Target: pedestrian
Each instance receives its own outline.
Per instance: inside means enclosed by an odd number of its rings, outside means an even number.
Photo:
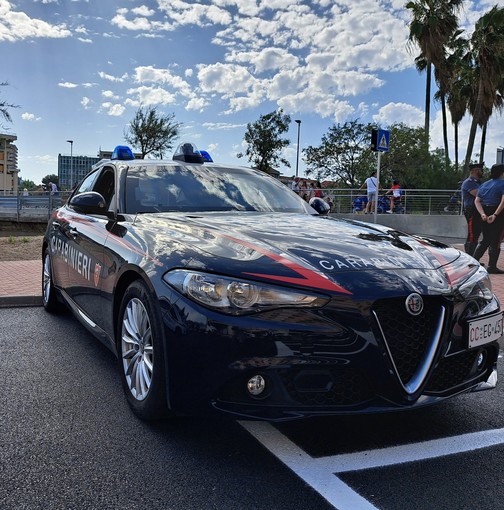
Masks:
[[[299,177],[295,177],[291,184],[291,188],[295,193],[299,194],[300,189],[299,184]]]
[[[463,208],[464,215],[467,222],[467,235],[464,247],[467,254],[473,255],[479,240],[482,230],[482,222],[481,217],[475,207],[475,199],[479,188],[481,184],[481,179],[483,175],[483,171],[484,163],[478,163],[469,165],[470,174],[462,183],[461,188]]]
[[[487,249],[489,254],[488,273],[493,274],[504,274],[504,270],[497,268],[497,264],[500,253],[500,246],[504,232],[504,214],[500,214],[504,209],[504,164],[494,164],[491,169],[491,179],[480,186],[475,199],[475,207],[480,215],[482,222],[482,238],[479,242],[473,256],[478,262]]]
[[[317,180],[315,185],[315,189],[314,196],[318,198],[323,198],[324,196],[322,189],[322,186],[319,180]]]
[[[389,191],[387,191],[386,195],[391,195],[390,198],[390,209],[385,212],[389,213],[393,213],[396,205],[396,200],[398,203],[401,199],[401,187],[398,180],[393,180],[393,184]]]
[[[367,195],[368,201],[366,207],[364,211],[365,214],[369,213],[374,212],[375,208],[375,204],[377,199],[378,183],[376,175],[376,171],[375,171],[366,179],[361,187],[361,189],[365,187],[367,188]]]

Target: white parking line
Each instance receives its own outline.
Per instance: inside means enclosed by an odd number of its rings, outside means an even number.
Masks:
[[[336,508],[340,510],[378,510],[368,501],[362,497],[336,476],[337,473],[381,467],[423,460],[472,451],[504,443],[504,428],[477,432],[412,444],[318,458],[313,458],[282,434],[273,426],[266,422],[252,422],[240,421],[241,425],[273,454]]]

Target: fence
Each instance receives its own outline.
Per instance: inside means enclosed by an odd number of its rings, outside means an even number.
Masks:
[[[459,190],[405,189],[401,189],[401,199],[399,212],[408,214],[431,215],[462,214],[462,206],[460,192]],[[367,200],[366,191],[362,189],[324,189],[324,200],[331,202],[331,212],[344,214],[361,212]],[[388,200],[382,192],[378,201],[378,212],[381,213],[385,212],[385,206],[388,210]]]
[[[53,195],[47,192],[32,192],[27,196],[21,192],[17,195],[0,195],[0,220],[25,221],[39,221],[48,219],[52,210],[60,206],[68,198],[69,192],[59,192]],[[462,214],[462,208],[459,190],[423,190],[401,189],[401,204],[398,212],[409,214],[430,215]],[[325,200],[331,202],[331,212],[344,214],[361,212],[367,199],[365,190],[359,189],[333,189],[323,189]],[[383,214],[387,206],[381,193],[378,212]]]
[[[0,220],[23,221],[45,221],[49,219],[51,211],[60,206],[68,198],[68,192],[58,192],[54,194],[47,192],[30,192],[27,196],[21,192],[18,194],[0,195]]]

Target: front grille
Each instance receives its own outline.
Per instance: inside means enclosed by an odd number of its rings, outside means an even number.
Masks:
[[[460,384],[469,376],[473,366],[479,353],[478,349],[472,351],[468,351],[442,359],[432,375],[426,388],[425,392],[441,392],[451,388]]]
[[[405,298],[396,298],[377,301],[373,307],[373,311],[377,318],[398,374],[403,384],[407,384],[418,369],[420,363],[436,332],[441,312],[441,297],[424,297],[424,309],[420,315],[414,316],[407,312],[405,305]]]
[[[337,406],[354,405],[365,401],[372,397],[371,384],[364,375],[353,370],[343,369],[312,370],[306,369],[294,370],[280,370],[279,374],[285,388],[292,400],[302,405]]]

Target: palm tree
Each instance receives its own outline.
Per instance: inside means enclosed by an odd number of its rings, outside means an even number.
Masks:
[[[464,0],[418,0],[407,2],[406,7],[412,11],[412,19],[409,26],[410,30],[409,41],[410,45],[417,45],[420,49],[420,57],[425,58],[426,81],[425,116],[425,130],[428,140],[429,136],[430,106],[432,66],[440,68],[445,60],[447,43],[458,28],[458,20],[456,14]]]
[[[471,106],[472,120],[464,166],[467,170],[473,150],[477,127],[486,125],[495,105],[500,107],[502,103],[500,94],[504,80],[504,9],[495,6],[478,20],[471,38],[471,44],[477,80],[477,93],[475,102]]]
[[[469,40],[462,36],[463,30],[457,30],[448,44],[449,54],[446,60],[446,67],[448,71],[448,82],[446,86],[446,103],[450,112],[452,123],[454,127],[454,140],[455,168],[458,169],[459,163],[458,157],[459,149],[459,140],[458,131],[459,125],[468,109],[472,93],[472,83],[474,80],[474,71],[472,63],[469,44]]]

